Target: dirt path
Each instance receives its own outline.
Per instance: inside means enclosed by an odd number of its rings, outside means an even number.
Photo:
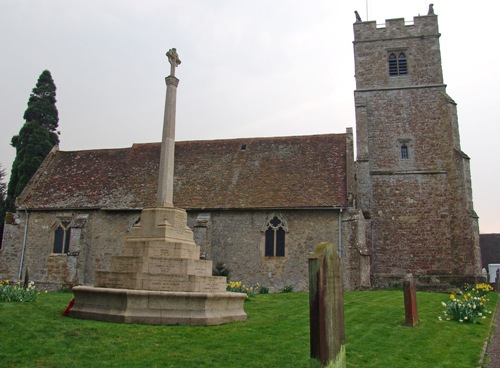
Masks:
[[[485,365],[481,365],[481,367],[488,368],[500,368],[500,328],[498,325],[500,322],[500,308],[498,305],[500,302],[498,302],[493,321],[492,329],[492,333],[486,351],[486,357],[483,359],[489,364]]]

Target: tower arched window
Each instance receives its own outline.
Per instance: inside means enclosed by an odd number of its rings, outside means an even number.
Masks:
[[[285,235],[288,230],[286,223],[282,217],[283,216],[272,214],[268,219],[264,230],[265,240],[265,244],[264,255],[267,257],[285,257]]]
[[[389,75],[392,76],[408,75],[407,59],[406,54],[403,52],[391,52],[389,55],[388,59],[389,67]]]

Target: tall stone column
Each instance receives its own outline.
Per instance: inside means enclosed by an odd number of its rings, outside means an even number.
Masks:
[[[173,189],[174,167],[175,143],[175,124],[176,102],[176,96],[179,79],[175,77],[175,69],[181,62],[174,47],[167,52],[167,56],[171,65],[170,75],[165,78],[167,88],[165,104],[163,130],[160,161],[158,185],[156,206],[159,207],[173,207]]]

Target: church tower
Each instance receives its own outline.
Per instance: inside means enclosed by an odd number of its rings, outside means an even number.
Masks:
[[[432,14],[415,17],[410,25],[403,19],[386,20],[385,27],[378,27],[375,21],[357,21],[354,25],[354,47],[356,87],[355,94],[357,144],[356,178],[357,192],[357,204],[369,222],[367,238],[370,243],[372,281],[374,286],[383,286],[400,281],[404,274],[412,272],[419,283],[441,284],[471,282],[481,273],[478,220],[473,208],[469,157],[461,151],[456,104],[447,94],[443,80],[437,16]]]

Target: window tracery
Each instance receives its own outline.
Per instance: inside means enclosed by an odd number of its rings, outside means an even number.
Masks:
[[[265,241],[264,252],[264,256],[269,257],[285,257],[285,235],[288,230],[288,226],[285,220],[281,214],[272,213],[267,219],[262,231],[264,234]]]

